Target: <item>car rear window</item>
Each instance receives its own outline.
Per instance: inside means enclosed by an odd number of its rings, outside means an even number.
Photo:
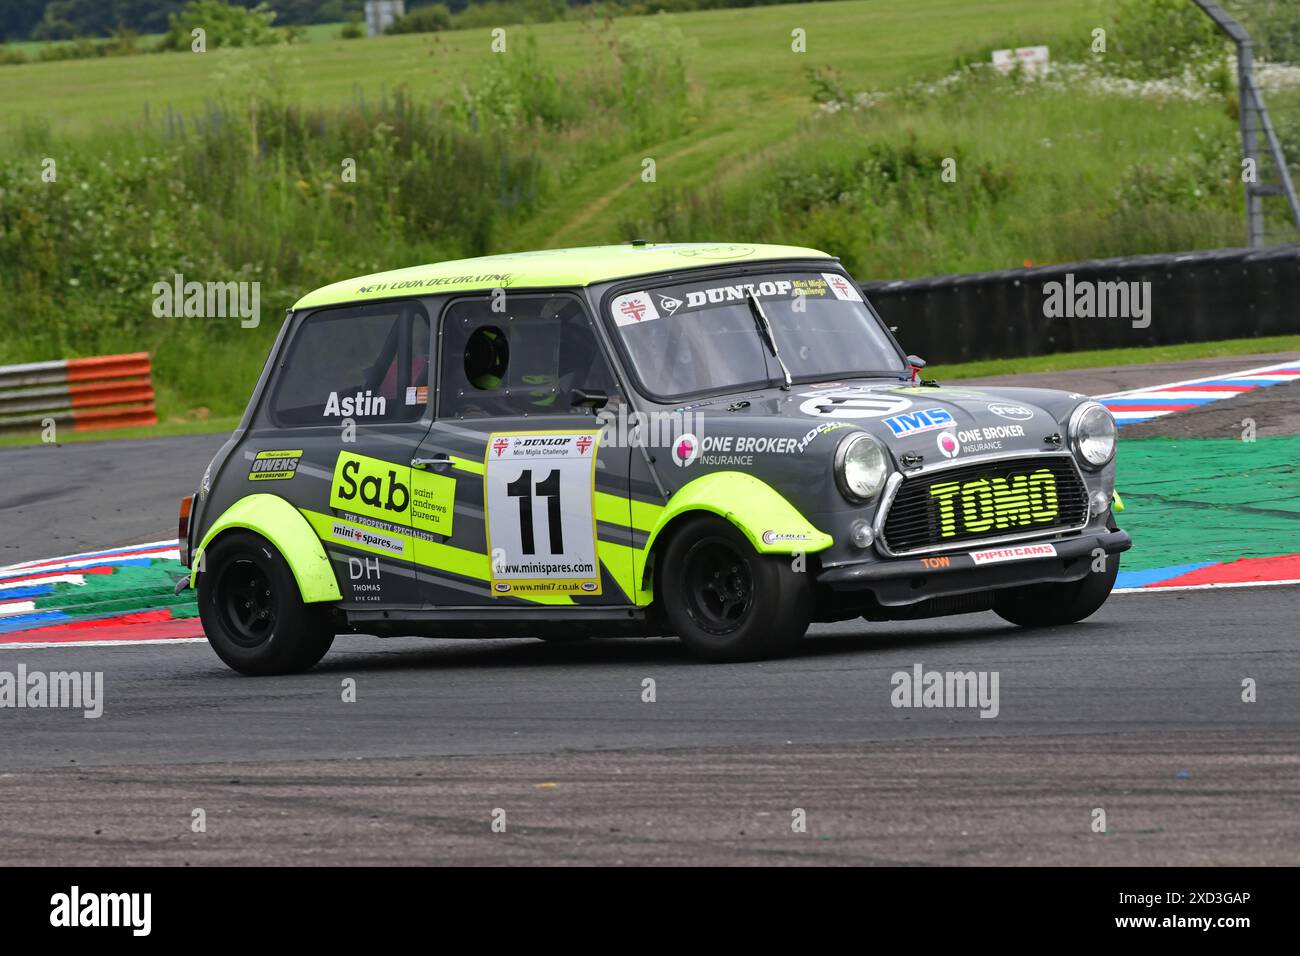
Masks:
[[[272,395],[272,418],[281,426],[333,425],[349,418],[357,422],[375,423],[416,421],[424,415],[430,392],[430,323],[426,312],[418,302],[407,302],[320,311],[308,316],[296,332]]]

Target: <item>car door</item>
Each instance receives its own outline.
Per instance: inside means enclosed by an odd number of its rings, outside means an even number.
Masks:
[[[413,515],[427,489],[412,474],[411,460],[431,425],[431,325],[423,304],[414,300],[318,310],[300,318],[270,393],[265,425],[251,433],[245,444],[250,490],[275,492],[297,506],[320,538],[333,565],[345,607],[418,606],[421,601],[415,570]]]
[[[416,541],[416,562],[426,601],[434,607],[547,605],[616,606],[632,605],[633,554],[630,545],[628,486],[630,448],[605,441],[597,411],[615,407],[624,400],[594,333],[586,306],[576,295],[560,292],[460,298],[448,302],[439,321],[437,414],[416,458],[416,471],[454,482],[454,512],[440,538]],[[573,405],[575,391],[587,404]]]

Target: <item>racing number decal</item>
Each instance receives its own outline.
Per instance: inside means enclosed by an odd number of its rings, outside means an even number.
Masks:
[[[594,502],[595,461],[600,431],[544,432],[492,433],[487,444],[484,474],[484,496],[493,593],[601,594]]]

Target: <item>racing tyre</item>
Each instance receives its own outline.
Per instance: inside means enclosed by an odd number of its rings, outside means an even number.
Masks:
[[[695,518],[674,534],[657,560],[657,595],[670,625],[692,654],[710,661],[733,662],[772,657],[793,652],[808,628],[815,605],[810,575],[793,571],[789,555],[760,555],[728,520],[711,515]]]
[[[1039,627],[1071,624],[1085,619],[1098,610],[1109,597],[1117,577],[1121,555],[1114,553],[1106,556],[1106,569],[1102,572],[1091,571],[1079,581],[1054,584],[1037,585],[1000,591],[995,596],[994,611],[1005,620],[1023,627]]]
[[[335,637],[324,606],[304,604],[292,571],[279,552],[261,537],[244,531],[221,535],[207,550],[197,584],[200,615],[208,641],[222,661],[240,673],[251,676],[298,673],[316,665],[329,649]]]

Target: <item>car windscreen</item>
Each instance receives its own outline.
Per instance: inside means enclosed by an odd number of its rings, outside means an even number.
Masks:
[[[896,346],[864,303],[856,287],[840,273],[791,273],[706,280],[629,290],[612,297],[610,312],[631,365],[645,390],[656,398],[669,401],[698,394],[766,385],[783,381],[782,370],[767,346],[749,300],[752,294],[771,324],[781,358],[796,383],[866,375],[906,375],[907,367]]]

